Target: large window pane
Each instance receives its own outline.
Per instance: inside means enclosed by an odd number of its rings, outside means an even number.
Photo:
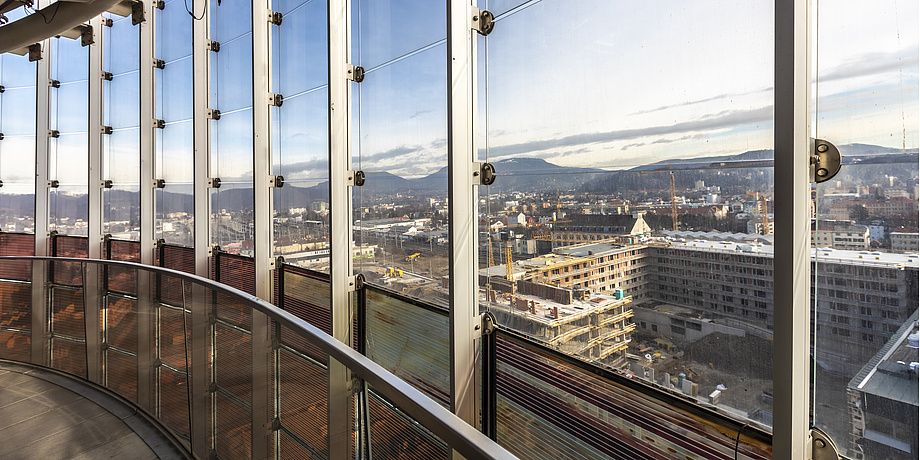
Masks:
[[[367,175],[366,185],[354,190],[355,270],[364,274],[372,282],[384,284],[409,295],[446,303],[446,290],[441,288],[441,277],[448,275],[447,148],[447,109],[446,38],[444,2],[366,2],[353,3],[356,13],[352,54],[357,64],[368,69],[364,81],[353,86],[353,144],[356,154],[353,163]],[[401,28],[390,19],[400,15]],[[416,21],[405,15],[420,15]]]
[[[479,159],[494,164],[499,175],[494,185],[480,188],[479,225],[481,308],[492,311],[500,323],[564,352],[683,394],[764,429],[772,424],[772,200],[773,6],[768,2],[718,2],[668,5],[603,1],[550,1],[481,2],[480,7],[495,10],[496,24],[490,36],[477,39],[479,107],[476,123]]]
[[[918,395],[915,364],[920,358],[916,345],[918,296],[918,143],[920,110],[918,103],[918,30],[920,13],[916,2],[890,0],[868,4],[860,2],[817,2],[816,115],[814,119],[815,136],[837,145],[845,162],[837,176],[815,187],[815,221],[812,235],[813,257],[813,327],[812,414],[814,423],[829,433],[846,456],[867,459],[914,459],[918,457]]]

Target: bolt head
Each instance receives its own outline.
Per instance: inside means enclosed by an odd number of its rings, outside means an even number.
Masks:
[[[827,151],[828,150],[828,146],[825,144],[819,144],[817,147],[817,151],[823,153]]]

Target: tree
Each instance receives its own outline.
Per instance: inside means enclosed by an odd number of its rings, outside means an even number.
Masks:
[[[857,222],[865,221],[869,219],[869,213],[867,209],[864,205],[855,205],[850,208],[850,213],[849,215],[851,219]]]

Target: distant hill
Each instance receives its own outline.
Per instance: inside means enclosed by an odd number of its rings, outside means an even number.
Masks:
[[[755,163],[773,159],[773,150],[763,149],[729,155],[663,160],[621,171],[606,171],[602,169],[560,166],[538,158],[508,158],[494,162],[498,177],[490,192],[495,193],[514,191],[529,192],[574,190],[585,193],[612,194],[628,192],[661,191],[669,189],[669,175],[665,173],[640,174],[639,171],[665,170],[672,165],[676,171],[675,178],[677,189],[691,189],[699,179],[710,185],[719,185],[726,194],[734,187],[739,190],[770,189],[773,181],[773,168]],[[864,144],[846,144],[838,147],[843,155],[845,165],[861,165],[857,167],[845,167],[838,178],[842,180],[859,180],[870,184],[884,182],[885,175],[894,175],[905,181],[915,181],[917,176],[916,166],[919,156],[917,148],[907,150]],[[447,167],[423,177],[406,179],[387,172],[368,172],[366,184],[355,195],[373,196],[432,191],[442,194],[447,191]],[[290,182],[274,192],[274,200],[277,208],[305,207],[316,201],[328,201],[328,180],[308,187]],[[113,189],[106,192],[107,216],[111,219],[129,219],[133,208],[138,206],[139,194]],[[239,211],[252,208],[252,189],[225,187],[213,202],[213,210]],[[51,206],[63,217],[86,218],[87,196],[55,194]],[[0,212],[9,215],[29,215],[34,205],[33,195],[3,195],[0,201]],[[168,192],[168,187],[156,196],[165,204],[159,208],[169,212],[193,212],[193,197],[188,194]],[[754,162],[752,168],[718,168],[718,163],[743,162]]]

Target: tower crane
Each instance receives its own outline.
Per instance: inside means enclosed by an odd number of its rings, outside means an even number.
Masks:
[[[672,226],[672,230],[677,231],[678,229],[678,216],[676,198],[675,175],[672,166],[669,166],[668,170],[663,170],[640,171],[640,174],[650,174],[668,172],[670,176],[670,196],[671,206]]]

